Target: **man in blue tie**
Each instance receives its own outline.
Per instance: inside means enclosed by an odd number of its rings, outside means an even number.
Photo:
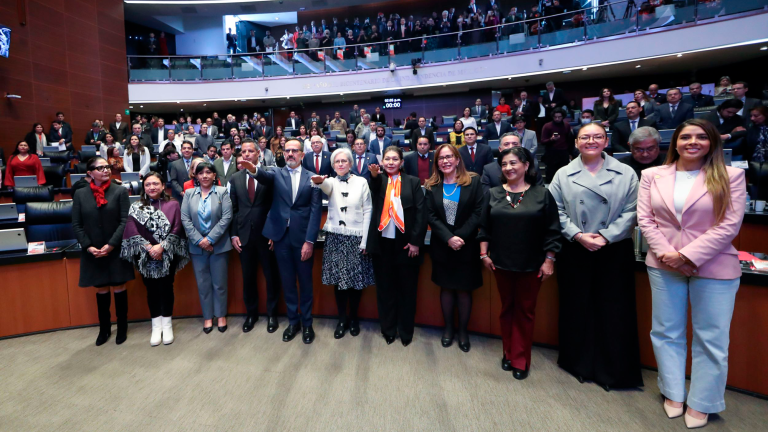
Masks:
[[[647,126],[656,128],[656,122],[652,119],[641,119],[640,114],[642,109],[636,101],[630,101],[626,107],[627,119],[616,122],[611,129],[612,130],[611,139],[611,148],[614,153],[621,152],[630,152],[628,143],[630,135],[638,128]]]
[[[189,169],[191,165],[193,151],[193,144],[189,141],[182,141],[181,150],[182,157],[170,164],[170,170],[172,195],[180,204],[183,200],[184,189],[183,188],[184,183],[189,180]]]
[[[270,240],[276,256],[286,304],[289,324],[283,334],[283,342],[291,341],[303,327],[302,341],[307,345],[313,342],[315,335],[312,325],[313,285],[313,249],[319,230],[321,218],[321,190],[311,186],[311,172],[302,169],[301,162],[304,156],[302,143],[294,138],[286,142],[284,149],[285,167],[268,169],[258,167],[246,160],[241,161],[242,167],[262,185],[266,188],[272,188],[274,196],[262,234]],[[300,292],[297,292],[297,277]]]

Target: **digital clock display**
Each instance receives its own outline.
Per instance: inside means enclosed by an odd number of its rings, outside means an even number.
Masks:
[[[385,98],[384,101],[383,108],[388,109],[402,108],[401,107],[402,103],[402,99],[400,98]]]

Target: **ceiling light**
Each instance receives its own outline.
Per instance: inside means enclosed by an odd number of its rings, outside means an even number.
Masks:
[[[636,68],[641,68],[641,65],[637,65]]]
[[[563,74],[569,74],[573,71],[569,70],[565,70],[567,71],[563,71]]]
[[[277,16],[276,15],[275,20],[279,20],[279,17]]]
[[[768,46],[764,46],[759,49],[762,51],[768,50]]]
[[[679,58],[683,56],[683,54],[678,54],[677,57]]]
[[[180,104],[179,100],[178,102],[177,100],[177,104]]]
[[[287,99],[290,99],[290,97],[287,97]]]
[[[183,112],[185,110],[183,109],[179,110]]]
[[[203,106],[207,106],[207,104],[203,104]]]
[[[140,106],[140,108],[143,108],[143,106]]]
[[[129,106],[129,109],[133,109],[134,107],[133,106]]]
[[[588,70],[588,67],[585,67],[581,70],[585,71]]]

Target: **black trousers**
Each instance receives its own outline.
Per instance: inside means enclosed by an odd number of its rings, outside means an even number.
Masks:
[[[417,286],[421,257],[410,258],[407,256],[408,250],[397,247],[394,239],[380,238],[380,254],[373,254],[372,258],[376,283],[378,308],[382,335],[394,337],[399,333],[402,340],[409,340],[413,338],[415,314],[416,310]]]
[[[159,278],[142,277],[147,290],[147,299],[150,312],[152,318],[156,318],[161,316],[166,317],[171,317],[173,313],[174,299],[173,287],[174,283],[176,266],[174,262],[169,269],[169,275]]]
[[[546,153],[542,158],[546,165],[545,175],[546,175],[545,183],[551,183],[557,171],[571,162],[567,151],[547,149]]]
[[[635,258],[632,239],[627,239],[605,246],[592,253],[576,242],[563,241],[563,250],[558,254],[559,316],[559,353],[558,364],[570,373],[609,387],[622,388],[642,386],[637,321],[634,272]]]
[[[266,309],[268,317],[275,316],[277,303],[280,289],[276,259],[274,253],[269,250],[268,240],[260,234],[251,233],[248,243],[243,245],[240,256],[243,279],[243,296],[248,316],[258,316],[259,299],[257,287],[257,271],[261,264],[266,283],[267,302]]]

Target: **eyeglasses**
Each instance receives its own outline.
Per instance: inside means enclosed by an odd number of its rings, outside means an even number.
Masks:
[[[438,157],[438,161],[442,162],[445,161],[450,161],[454,160],[454,156],[452,155],[448,155],[446,156],[442,156]]]
[[[659,147],[657,146],[651,146],[653,147],[645,148],[634,148],[633,147],[632,152],[639,155],[642,154],[650,154],[656,151],[658,151]]]
[[[583,136],[579,136],[578,139],[581,142],[585,142],[583,143],[589,142],[592,138],[596,142],[601,142],[605,141],[607,137],[605,135],[601,135],[589,136],[585,135]]]
[[[103,166],[97,166],[92,169],[100,172],[106,172],[112,168],[112,165],[101,165]]]
[[[293,153],[298,153],[302,151],[298,149],[284,149],[283,152],[286,153],[290,154]]]

